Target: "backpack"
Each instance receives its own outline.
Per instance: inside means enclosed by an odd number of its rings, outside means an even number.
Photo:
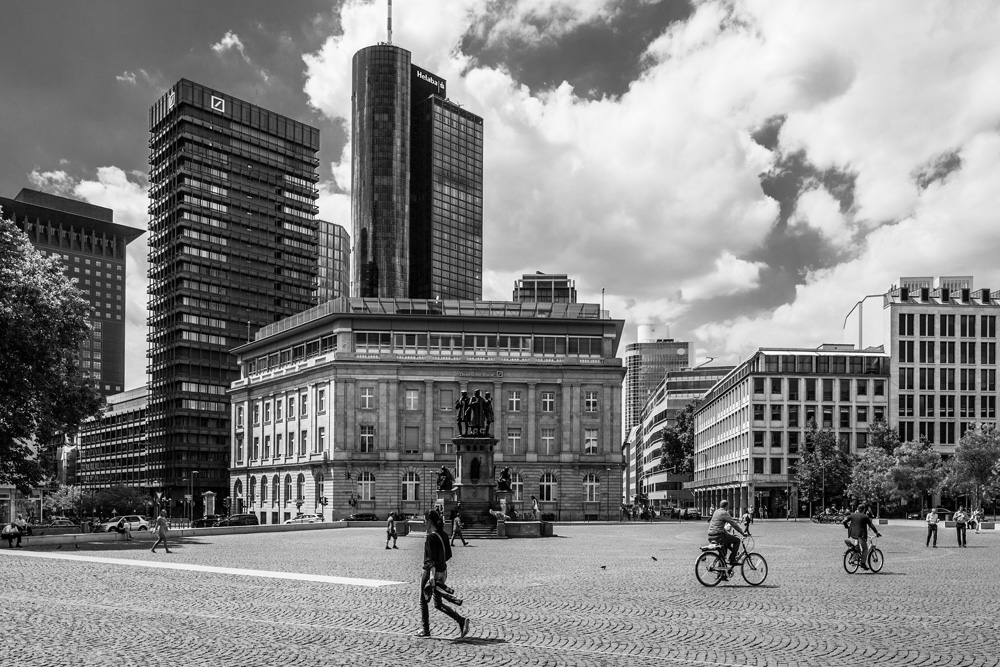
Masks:
[[[442,542],[444,548],[445,560],[446,562],[450,560],[453,554],[452,548],[451,548],[449,540],[443,535],[439,532],[435,532],[435,534]]]

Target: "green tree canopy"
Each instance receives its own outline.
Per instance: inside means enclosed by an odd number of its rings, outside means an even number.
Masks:
[[[828,504],[832,501],[843,497],[850,480],[853,463],[851,456],[841,446],[835,433],[828,429],[819,430],[815,422],[811,420],[807,434],[806,447],[799,459],[796,472],[796,480],[799,487],[801,498],[809,502],[824,501]]]
[[[693,470],[694,438],[694,421],[693,416],[699,401],[692,401],[679,412],[671,425],[664,428],[661,433],[662,442],[661,459],[661,467],[667,469],[674,469],[675,474],[691,474]]]
[[[56,491],[46,495],[44,501],[46,511],[74,516],[83,516],[87,509],[94,506],[93,492],[77,486],[68,485],[59,487]]]
[[[885,420],[879,420],[870,425],[868,433],[868,448],[875,447],[880,449],[889,455],[893,455],[897,447],[901,444],[897,430],[890,426]]]
[[[13,484],[26,493],[44,479],[46,472],[40,464],[35,443],[47,444],[54,434],[74,430],[82,420],[98,411],[102,400],[93,385],[83,377],[77,351],[89,332],[87,301],[64,273],[61,261],[54,257],[45,257],[32,246],[27,236],[0,214],[0,367],[4,370],[0,375],[0,483]]]
[[[951,462],[952,487],[964,487],[975,496],[975,506],[980,506],[984,490],[994,485],[996,481],[996,469],[1000,456],[1000,434],[995,427],[980,425],[965,433],[956,449],[955,454]]]
[[[945,474],[941,455],[926,439],[901,443],[894,451],[895,465],[889,473],[892,497],[904,500],[920,500],[923,510],[923,500],[927,495],[940,492]]]
[[[868,447],[856,459],[852,470],[851,479],[847,489],[848,496],[856,503],[885,503],[890,497],[891,486],[890,481],[890,471],[895,462],[894,458],[878,447]]]

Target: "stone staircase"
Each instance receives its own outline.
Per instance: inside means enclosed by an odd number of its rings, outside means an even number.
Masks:
[[[505,537],[501,537],[497,535],[496,527],[488,524],[468,524],[461,529],[466,540],[495,539],[508,539]],[[451,529],[447,530],[451,535]]]

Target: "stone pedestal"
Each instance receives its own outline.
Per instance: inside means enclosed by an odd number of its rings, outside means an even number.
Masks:
[[[495,438],[487,436],[460,436],[453,439],[456,455],[455,478],[456,501],[461,504],[463,519],[468,522],[488,521],[490,510],[499,508],[494,506],[494,454],[497,442]]]

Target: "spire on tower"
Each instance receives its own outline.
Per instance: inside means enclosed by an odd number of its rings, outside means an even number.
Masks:
[[[388,0],[388,11],[387,22],[388,44],[391,45],[392,43],[392,0]]]

